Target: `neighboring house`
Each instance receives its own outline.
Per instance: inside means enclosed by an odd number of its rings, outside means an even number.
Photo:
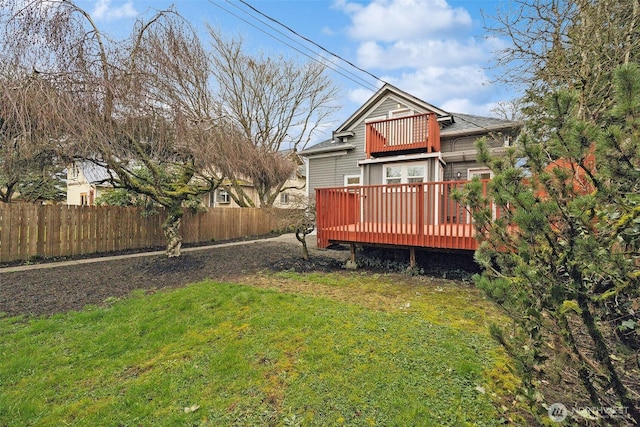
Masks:
[[[474,249],[476,245],[470,216],[464,207],[457,204],[450,198],[450,191],[465,181],[477,177],[486,181],[491,178],[491,171],[476,161],[475,140],[487,136],[494,154],[501,154],[519,132],[520,123],[494,118],[450,113],[425,102],[387,83],[333,133],[333,138],[304,150],[299,154],[308,160],[307,181],[308,194],[316,196],[318,245],[323,248],[334,242],[357,244],[377,244],[448,249]]]
[[[110,176],[107,168],[88,161],[76,161],[67,168],[67,205],[78,205],[91,206],[95,205],[95,200],[102,194],[113,189],[112,185],[108,181]]]
[[[109,176],[107,168],[88,161],[77,161],[67,168],[67,205],[84,205],[93,206],[98,197],[113,189],[112,185],[108,182]],[[292,187],[282,192],[274,203],[274,207],[287,208],[294,208],[295,202],[305,195],[305,187],[306,181],[305,172],[306,168],[302,165],[296,170],[285,184],[285,187]],[[201,195],[203,206],[220,208],[231,207],[238,207],[228,193],[221,187],[212,192]],[[244,182],[244,189],[258,207],[257,193],[250,183]]]
[[[306,167],[304,161],[301,157],[296,155],[295,160],[298,166],[283,186],[284,190],[279,194],[272,207],[281,208],[298,208],[306,197]],[[225,182],[222,186],[215,190],[202,196],[202,202],[205,207],[238,207],[234,200],[224,188]],[[254,203],[256,207],[260,207],[259,198],[257,192],[251,183],[240,178],[239,183],[245,192]],[[225,184],[229,185],[228,180]]]
[[[272,207],[281,208],[294,208],[297,200],[306,196],[305,190],[306,180],[303,169],[302,173],[297,172],[285,183],[285,187],[296,187],[285,190],[279,194]],[[209,193],[202,195],[202,202],[205,207],[215,207],[219,208],[238,207],[238,206],[229,194],[224,188],[219,188]],[[256,207],[260,207],[257,192],[250,182],[242,181],[240,183],[245,192],[253,201]]]

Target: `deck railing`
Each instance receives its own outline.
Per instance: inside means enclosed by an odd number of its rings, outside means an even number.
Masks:
[[[332,242],[345,242],[456,249],[475,249],[477,245],[472,217],[467,207],[452,199],[451,192],[469,181],[446,181],[440,182],[324,188],[316,189],[317,229],[319,247],[326,247]],[[486,194],[488,179],[481,182]],[[493,209],[494,217],[498,213]]]
[[[440,151],[440,143],[439,126],[437,122],[437,116],[433,113],[423,114],[385,120],[376,121],[367,123],[366,128],[366,138],[367,156],[368,158],[372,155],[394,152],[414,150],[424,150],[424,152],[433,152]]]

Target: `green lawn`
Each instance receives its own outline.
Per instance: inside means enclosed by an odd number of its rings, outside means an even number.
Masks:
[[[209,282],[153,294],[136,293],[128,298],[48,318],[0,318],[0,426],[46,425],[177,426],[196,425],[279,425],[482,426],[499,425],[501,416],[497,402],[514,388],[515,380],[506,373],[505,358],[486,333],[486,321],[497,316],[494,308],[471,287],[426,283],[415,286],[394,283],[389,278],[352,273],[308,276],[292,274],[256,277],[254,286]]]

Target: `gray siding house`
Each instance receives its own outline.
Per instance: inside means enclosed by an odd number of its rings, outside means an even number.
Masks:
[[[334,131],[331,139],[310,147],[299,153],[307,160],[307,186],[309,197],[315,194],[318,212],[318,245],[325,246],[332,242],[383,243],[396,239],[400,245],[430,247],[431,243],[424,243],[424,236],[417,239],[408,237],[397,239],[398,235],[413,234],[420,236],[431,231],[424,229],[409,231],[407,227],[439,226],[448,223],[462,224],[462,218],[469,222],[461,207],[455,207],[460,212],[452,212],[451,202],[446,197],[451,186],[428,184],[463,182],[476,177],[486,180],[491,178],[490,170],[477,162],[475,144],[478,139],[486,136],[494,153],[499,155],[510,144],[519,131],[520,123],[494,118],[448,112],[415,97],[389,84],[385,85]],[[373,223],[399,226],[388,234],[395,236],[381,239],[381,228],[367,237],[361,233],[366,225],[370,231]],[[347,222],[355,232],[351,234],[332,234],[338,225],[346,227]],[[404,199],[390,199],[391,192],[404,194]],[[331,198],[343,193],[350,195],[341,201]],[[416,193],[426,194],[427,198],[417,198]],[[386,211],[384,217],[378,211]]]

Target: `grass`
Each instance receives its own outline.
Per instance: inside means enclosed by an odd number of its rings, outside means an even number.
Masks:
[[[287,273],[252,277],[253,286],[205,281],[181,289],[151,294],[138,292],[125,299],[108,301],[102,306],[45,318],[0,318],[0,425],[16,426],[107,425],[215,425],[345,425],[486,426],[499,425],[502,416],[495,403],[514,388],[515,379],[506,372],[506,360],[489,337],[484,324],[498,314],[474,289],[450,284],[410,286],[386,277],[359,274],[303,275]]]

